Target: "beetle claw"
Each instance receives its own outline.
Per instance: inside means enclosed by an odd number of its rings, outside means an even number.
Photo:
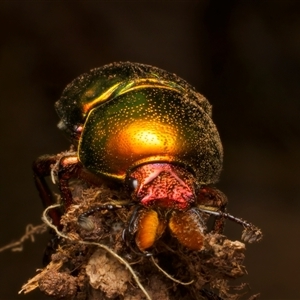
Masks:
[[[242,235],[241,239],[246,242],[248,243],[252,243],[261,241],[261,240],[263,236],[262,231],[258,228],[252,225],[249,227],[245,228],[243,232],[242,231]]]

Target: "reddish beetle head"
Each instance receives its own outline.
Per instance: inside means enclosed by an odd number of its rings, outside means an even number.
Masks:
[[[137,167],[130,175],[130,183],[134,190],[132,197],[143,205],[148,207],[151,206],[156,206],[169,208],[184,209],[188,208],[190,204],[195,201],[194,185],[195,179],[193,175],[184,168],[167,163],[150,163]]]

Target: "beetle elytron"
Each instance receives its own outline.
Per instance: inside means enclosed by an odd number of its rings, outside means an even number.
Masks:
[[[192,250],[201,250],[203,246],[203,237],[205,230],[203,215],[216,215],[214,226],[215,232],[221,232],[225,218],[234,220],[244,226],[243,240],[251,242],[261,239],[261,231],[249,223],[225,213],[227,201],[225,195],[212,186],[218,180],[222,166],[223,151],[218,132],[211,118],[211,106],[207,100],[185,81],[175,75],[154,67],[137,63],[121,62],[111,64],[92,70],[76,79],[68,85],[55,105],[60,120],[58,127],[69,135],[75,148],[74,152],[64,156],[58,160],[57,156],[42,156],[34,163],[35,180],[45,207],[53,203],[44,177],[51,174],[51,165],[59,165],[58,184],[66,211],[72,203],[72,196],[68,184],[70,178],[77,177],[89,180],[102,177],[121,182],[132,190],[131,201],[136,207],[124,235],[135,239],[136,244],[140,251],[144,252],[151,248],[167,228],[180,243]],[[60,215],[56,212],[51,213],[54,224],[59,225]],[[83,220],[89,212],[80,216]],[[104,204],[103,209],[110,207]]]

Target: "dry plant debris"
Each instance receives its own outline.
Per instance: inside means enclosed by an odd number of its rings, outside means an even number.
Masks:
[[[223,235],[209,233],[205,234],[204,251],[192,251],[185,248],[167,232],[157,241],[150,257],[140,253],[122,239],[122,233],[128,222],[134,207],[97,211],[88,217],[87,224],[83,229],[78,222],[78,217],[93,207],[106,203],[121,203],[128,202],[127,195],[121,190],[115,190],[105,186],[98,187],[88,186],[84,183],[76,181],[72,184],[74,203],[62,217],[61,222],[63,227],[60,231],[50,221],[47,214],[52,207],[47,208],[44,213],[44,221],[57,232],[57,245],[49,259],[49,264],[23,286],[21,292],[27,293],[36,288],[56,299],[122,299],[126,300],[151,299],[171,300],[186,299],[240,299],[247,291],[247,285],[232,286],[232,279],[240,277],[247,273],[243,263],[244,259],[245,245],[238,241],[230,241]]]

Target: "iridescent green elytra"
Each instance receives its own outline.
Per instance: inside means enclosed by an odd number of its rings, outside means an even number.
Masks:
[[[199,183],[204,184],[217,182],[222,166],[223,151],[218,132],[211,118],[211,106],[207,100],[185,81],[175,75],[155,67],[136,63],[122,62],[110,64],[100,68],[94,69],[76,79],[67,86],[56,105],[57,112],[61,119],[59,127],[71,135],[78,145],[78,158],[85,167],[94,173],[117,179],[124,180],[127,173],[137,166],[147,163],[164,162],[182,165],[194,173]]]

